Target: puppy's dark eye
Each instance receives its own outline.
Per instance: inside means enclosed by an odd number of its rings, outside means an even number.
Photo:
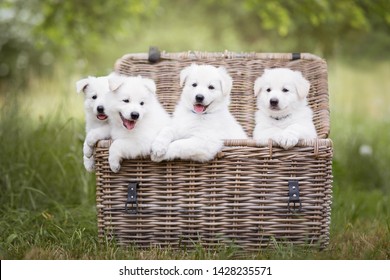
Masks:
[[[129,99],[124,99],[123,102],[128,103],[129,103]]]
[[[271,88],[267,88],[266,90],[267,92],[271,92]]]
[[[208,89],[213,90],[216,88],[212,85],[210,85],[209,84]]]
[[[140,102],[140,105],[143,106],[144,104],[144,102]]]
[[[95,95],[91,97],[93,98],[91,99],[95,99],[93,100],[97,99],[97,95]]]
[[[192,86],[193,87],[197,87],[197,83],[193,83]]]
[[[282,92],[287,93],[285,92],[289,92],[290,91],[286,88],[284,88],[283,87]]]

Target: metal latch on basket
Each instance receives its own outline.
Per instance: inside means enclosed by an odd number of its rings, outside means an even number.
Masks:
[[[289,191],[288,210],[290,212],[300,212],[302,209],[302,205],[300,199],[299,186],[299,182],[294,180],[295,181],[291,180],[292,181],[288,181]],[[296,204],[299,204],[299,208],[298,210],[294,209],[296,208]],[[293,206],[291,210],[290,205],[293,204]]]
[[[128,214],[137,214],[138,210],[137,191],[139,184],[138,182],[130,182],[128,186],[128,193],[127,200],[125,204],[125,212]]]

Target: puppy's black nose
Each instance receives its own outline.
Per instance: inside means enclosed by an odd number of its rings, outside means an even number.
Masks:
[[[137,112],[132,112],[130,115],[132,120],[137,120],[139,117],[139,113]]]
[[[270,100],[270,104],[273,108],[274,107],[278,106],[279,100],[276,98],[271,98]]]
[[[100,105],[100,106],[97,107],[97,112],[100,113],[104,113],[104,107]]]
[[[195,97],[196,102],[200,102],[199,103],[203,102],[204,98],[205,97],[201,94],[197,94]]]

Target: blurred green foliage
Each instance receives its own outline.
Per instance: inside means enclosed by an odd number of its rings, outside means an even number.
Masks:
[[[0,4],[0,77],[7,78],[14,76],[23,77],[28,69],[35,72],[45,70],[51,70],[52,65],[59,60],[72,65],[83,60],[96,60],[97,54],[110,51],[119,45],[130,45],[134,48],[139,45],[140,39],[148,35],[161,48],[174,46],[180,48],[187,46],[191,49],[213,45],[221,51],[232,46],[239,42],[238,51],[281,52],[310,52],[330,58],[331,56],[350,57],[362,56],[370,58],[389,58],[390,37],[390,0],[340,0],[336,1],[322,0],[301,0],[297,1],[277,0],[245,0],[241,1],[221,0],[118,0],[114,1],[96,0],[2,0]],[[172,34],[172,26],[184,26],[189,29],[186,33]],[[199,37],[199,40],[208,40],[207,44],[195,44],[191,37]],[[158,39],[169,34],[170,44],[163,45],[166,41]]]
[[[284,37],[294,48],[310,50],[319,50],[324,56],[328,56],[338,52],[345,54],[352,52],[354,54],[368,51],[367,48],[376,47],[375,44],[390,47],[388,35],[390,31],[390,2],[385,0],[372,1],[368,0],[341,0],[337,1],[319,0],[315,1],[311,0],[288,1],[282,0],[269,1],[253,0],[246,0],[245,4],[250,14],[259,19],[258,32],[253,35],[259,36],[262,31],[266,36],[277,40]],[[381,49],[384,53],[386,48]]]
[[[130,30],[131,25],[137,20],[145,20],[154,13],[158,5],[158,0],[118,0],[114,1],[98,0],[91,1],[85,0],[28,0],[2,0],[0,4],[0,77],[7,77],[16,74],[21,75],[26,74],[27,69],[32,67],[34,71],[41,70],[51,66],[55,60],[59,59],[70,62],[79,57],[84,57],[89,54],[93,54],[104,47],[103,42],[107,40],[114,40]]]

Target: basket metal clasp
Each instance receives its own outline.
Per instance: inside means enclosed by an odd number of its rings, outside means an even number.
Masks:
[[[128,186],[128,193],[127,200],[125,204],[125,212],[128,214],[137,214],[138,210],[137,191],[139,184],[138,182],[130,182]]]
[[[289,192],[288,209],[289,212],[301,212],[302,208],[302,204],[300,200],[299,183],[299,182],[295,180],[290,180],[292,181],[288,181]],[[299,206],[298,210],[296,210],[296,204],[300,205]],[[292,203],[294,207],[290,208],[290,206]]]

